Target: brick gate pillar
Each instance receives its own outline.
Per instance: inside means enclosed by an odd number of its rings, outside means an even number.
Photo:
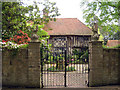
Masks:
[[[103,73],[103,60],[102,62],[103,58],[103,52],[102,41],[91,41],[89,44],[89,49],[90,53],[89,58],[89,70],[90,68],[89,75],[89,86],[98,86],[102,85],[102,83],[103,79],[102,81]]]
[[[30,43],[29,41],[28,54],[28,61],[29,59],[28,64],[28,82],[29,80],[28,84],[29,82],[29,87],[32,87],[41,88],[41,82],[40,84],[41,79],[40,81],[41,77],[40,79],[40,72],[41,68],[40,63],[40,41],[38,40],[38,36],[36,34],[37,30],[35,30],[34,29],[33,34],[31,38],[32,39]]]

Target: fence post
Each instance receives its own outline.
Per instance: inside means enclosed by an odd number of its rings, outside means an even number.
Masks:
[[[40,78],[41,80],[40,75],[41,77],[40,72],[41,68],[40,61],[40,40],[39,42],[38,37],[36,33],[37,31],[37,29],[33,31],[33,34],[31,38],[32,39],[30,43],[29,41],[28,54],[28,78],[29,82],[27,83],[29,83],[29,87],[41,88],[41,83],[39,82],[41,82]]]

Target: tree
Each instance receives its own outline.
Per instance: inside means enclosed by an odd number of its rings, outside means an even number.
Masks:
[[[120,31],[116,31],[118,32],[114,34],[113,37],[113,38],[117,40],[117,39],[120,40]]]
[[[44,3],[38,2],[34,2],[33,5],[25,5],[25,3],[23,2],[2,2],[2,33],[3,39],[9,39],[9,38],[14,36],[17,32],[19,30],[21,30],[28,34],[29,36],[30,37],[32,33],[32,29],[35,29],[37,25],[41,25],[40,27],[42,28],[44,25],[45,24],[49,22],[51,20],[55,20],[56,15],[57,16],[61,14],[58,13],[58,9],[59,8],[55,7],[55,3],[49,2],[48,0],[44,0],[46,1]],[[47,15],[42,15],[43,10],[40,10],[39,5],[42,5],[44,8],[45,12],[50,13]],[[29,24],[28,23],[29,21],[33,21],[32,26]],[[30,27],[31,26],[31,29],[28,28],[30,28]],[[54,19],[50,19],[53,18],[54,18]]]
[[[108,40],[109,39],[113,39],[113,35],[117,33],[119,31],[120,31],[119,29],[118,20],[120,17],[120,1],[118,2],[108,2],[108,0],[96,0],[95,2],[91,2],[85,1],[81,2],[81,7],[84,7],[83,14],[84,14],[84,18],[87,20],[85,22],[89,25],[91,24],[91,20],[92,21],[94,16],[97,16],[98,20],[98,23],[99,27],[98,27],[100,31],[100,32],[104,38],[104,39]]]

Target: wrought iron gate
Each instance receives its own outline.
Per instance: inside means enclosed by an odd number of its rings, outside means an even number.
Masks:
[[[84,46],[79,47],[71,46],[66,43],[68,43],[66,39],[59,39],[59,44],[56,43],[58,42],[54,40],[55,42],[54,46],[50,48],[47,46],[43,46],[41,49],[41,80],[42,85],[44,88],[57,87],[86,87],[86,85],[88,81],[88,66],[89,58],[88,51],[88,47]],[[56,40],[58,40],[57,38]],[[64,45],[63,43],[64,41]]]

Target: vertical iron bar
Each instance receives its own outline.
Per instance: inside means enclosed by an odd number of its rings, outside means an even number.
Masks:
[[[78,68],[80,74],[81,72],[81,63],[82,61],[80,57],[81,57],[80,52],[81,54],[81,47],[79,51],[78,49],[79,53],[79,55],[78,60],[79,58],[79,63]]]
[[[67,60],[67,51],[65,49],[65,77],[64,75],[65,79],[64,86],[66,87],[67,86],[66,83],[66,72]]]
[[[45,62],[46,70],[47,70],[46,73],[46,77],[45,75],[46,81],[45,83],[46,85],[48,88],[48,81],[49,83],[48,79],[49,80],[48,78],[49,74],[47,68],[48,70],[48,65],[49,59],[46,64]],[[48,50],[44,50],[47,52],[48,54]],[[45,52],[45,54],[46,54],[46,53]],[[45,57],[45,59],[46,59],[46,58]]]
[[[45,79],[46,77],[46,82],[45,83],[48,88],[49,83],[48,85],[49,80],[48,76],[49,78],[49,72],[48,74],[49,70],[48,72],[49,65],[48,67],[49,63],[47,63],[46,65],[45,63],[47,70],[46,76]],[[47,51],[45,46],[45,50],[43,51],[48,52],[48,49]],[[47,54],[46,52],[45,55]],[[46,58],[45,59],[46,61]]]
[[[64,70],[63,67],[64,69],[63,63],[64,65],[63,61],[64,63],[64,58],[63,54],[64,56],[63,52],[63,48],[61,48],[61,52],[62,58],[62,71]]]
[[[88,80],[87,85],[89,88],[89,71],[90,73],[89,64],[90,56],[89,45],[88,46]]]
[[[81,66],[82,70],[82,76],[83,74],[83,62],[84,64],[83,59],[82,57],[82,68]],[[83,45],[82,48],[82,54],[84,52],[83,49]]]
[[[77,65],[75,61],[77,61],[75,53],[73,53],[74,59],[74,70],[75,68],[78,69],[76,67]]]
[[[60,57],[60,51],[59,53],[60,48],[58,48],[58,52],[57,56],[58,56],[57,60],[58,66],[58,71],[61,72],[61,67],[60,66],[61,62]],[[59,75],[59,77],[58,81],[59,79],[59,83],[61,79]],[[60,86],[60,83],[59,84]]]
[[[53,73],[49,73],[49,76],[48,77],[50,78],[49,85],[52,86],[51,80],[52,74]],[[52,68],[51,57],[49,63],[49,67],[50,69],[51,67],[50,72],[52,72]]]
[[[56,71],[55,66],[55,64],[53,63],[53,72],[54,70],[53,74],[53,78],[54,76],[53,81],[53,86],[55,86],[55,83],[57,87],[57,83],[56,79],[54,79],[56,75],[54,72]],[[53,52],[53,58],[54,56],[53,62],[54,62],[56,58],[56,54],[57,53]]]
[[[43,89],[43,44],[42,47],[40,49],[41,63],[41,83]]]
[[[87,78],[86,80],[87,76],[86,70],[86,66],[87,62],[86,64],[87,59],[86,56],[84,61],[85,61],[84,67],[85,79],[85,84],[87,84]],[[85,54],[87,50],[85,48]]]

